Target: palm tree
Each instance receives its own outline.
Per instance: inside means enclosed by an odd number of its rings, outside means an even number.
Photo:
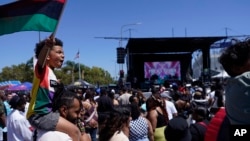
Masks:
[[[74,74],[78,71],[76,66],[78,65],[73,61],[67,61],[63,64],[65,65],[62,69],[63,72],[65,73],[69,73],[70,72],[71,73],[72,83],[74,82],[75,76]]]

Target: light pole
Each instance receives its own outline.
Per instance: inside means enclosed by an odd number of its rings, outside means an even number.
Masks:
[[[125,24],[121,26],[120,33],[121,34],[120,41],[120,47],[122,47],[122,42],[123,38],[122,34],[123,36],[123,28],[127,26],[138,25],[142,23],[138,22],[137,23]]]
[[[123,37],[123,29],[128,26],[138,25],[142,23],[138,22],[137,23],[133,23],[127,24],[122,25],[120,29],[120,35],[121,33],[119,45],[122,49],[123,47],[122,43]],[[123,70],[123,64],[120,65],[120,70]],[[128,53],[128,50],[126,52],[128,56],[129,51]]]

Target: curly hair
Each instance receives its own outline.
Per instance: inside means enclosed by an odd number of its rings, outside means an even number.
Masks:
[[[99,128],[99,141],[108,141],[113,136],[116,131],[121,132],[124,126],[128,125],[129,123],[130,113],[130,109],[128,107],[124,106],[116,106],[118,107],[114,107],[113,111],[105,112],[106,115],[105,126],[104,126],[101,128]]]
[[[42,49],[45,45],[46,39],[45,39],[43,40],[38,43],[37,42],[34,50],[35,52],[35,56],[37,59]],[[63,43],[60,39],[56,38],[55,39],[55,44],[54,45],[63,47]]]
[[[248,38],[243,41],[241,41],[237,39],[232,39],[231,41],[232,45],[227,48],[224,49],[221,55],[218,59],[221,64],[225,70],[229,75],[233,77],[238,75],[240,75],[235,72],[234,72],[232,68],[243,66],[245,65],[250,58],[250,38]]]

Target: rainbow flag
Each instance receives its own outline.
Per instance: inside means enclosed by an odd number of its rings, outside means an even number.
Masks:
[[[8,34],[23,31],[36,31],[53,32],[55,31],[65,4],[67,0],[22,0],[20,1],[19,1],[0,6],[0,35]]]

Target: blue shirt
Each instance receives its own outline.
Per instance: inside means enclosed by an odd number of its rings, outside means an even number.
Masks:
[[[227,115],[229,119],[231,124],[250,124],[250,79],[250,71],[248,72],[246,72],[238,76],[234,77],[228,79],[227,84],[225,90],[225,104]]]

